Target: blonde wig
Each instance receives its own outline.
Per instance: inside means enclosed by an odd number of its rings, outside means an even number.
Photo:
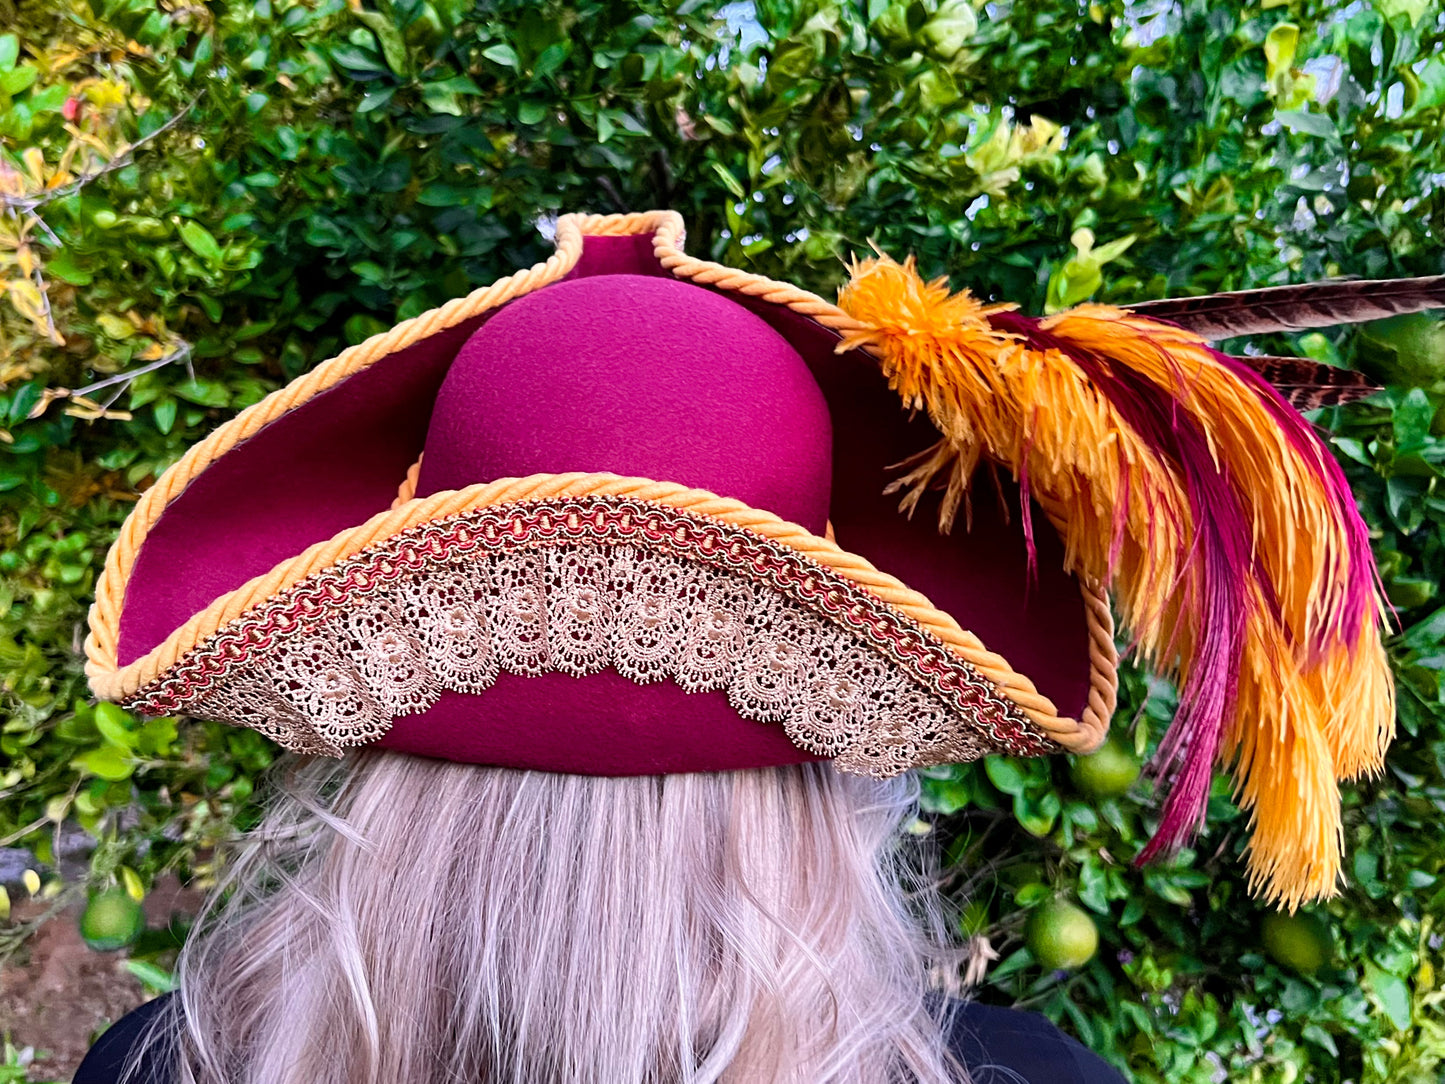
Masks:
[[[284,767],[267,819],[249,836],[179,961],[180,993],[152,1030],[186,1084],[572,1084],[583,1081],[605,1084],[867,1084],[963,1082],[967,1076],[948,1052],[939,1002],[925,997],[925,975],[948,953],[936,893],[916,891],[919,867],[900,828],[914,815],[916,783],[841,775],[823,764],[712,774],[604,778],[487,768],[371,751],[338,762],[297,760]]]

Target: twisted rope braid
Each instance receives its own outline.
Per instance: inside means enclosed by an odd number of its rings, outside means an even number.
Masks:
[[[119,670],[93,670],[90,675],[96,694],[109,698],[123,697],[150,683],[177,663],[183,655],[225,625],[316,572],[343,561],[371,545],[428,522],[484,508],[529,500],[582,496],[624,497],[651,502],[712,518],[783,544],[850,580],[914,620],[1001,689],[1052,738],[1067,747],[1080,745],[1085,735],[1073,720],[1060,719],[1052,702],[1037,692],[1032,683],[922,595],[858,556],[800,526],[731,498],[673,483],[601,473],[570,473],[504,479],[407,501],[306,550],[216,600],[141,659]]]
[[[403,480],[398,487],[398,492],[391,505],[390,509],[395,509],[414,498],[416,493],[423,456],[419,456],[408,470]]]
[[[1117,702],[1118,680],[1118,653],[1114,637],[1114,621],[1107,591],[1099,585],[1086,585],[1083,590],[1089,639],[1090,685],[1086,706],[1078,721],[1082,733],[1086,736],[1073,751],[1086,753],[1096,750],[1105,740]]]
[[[743,294],[787,307],[840,334],[859,329],[864,325],[839,307],[802,288],[686,255],[681,248],[684,231],[681,215],[667,211],[654,228],[654,256],[677,277],[707,286]],[[1032,718],[1061,744],[1075,752],[1090,752],[1105,740],[1116,703],[1118,654],[1114,641],[1114,623],[1106,592],[1101,586],[1083,586],[1089,644],[1090,672],[1087,705],[1078,720],[1059,720],[1075,728],[1076,736],[1072,742],[1064,739],[1013,692],[1017,684],[1007,684],[975,662],[975,666],[1008,691]],[[1009,668],[1008,673],[1014,683],[1032,683]],[[1048,509],[1050,517],[1061,514],[1059,509]],[[973,663],[963,650],[955,648]]]
[[[1117,659],[1107,595],[1097,587],[1084,586],[1091,669],[1088,705],[1079,720],[1059,716],[1055,705],[1003,659],[923,596],[860,557],[775,516],[708,492],[651,480],[576,473],[501,480],[414,499],[419,461],[410,468],[391,509],[306,550],[213,602],[144,657],[122,668],[118,666],[119,623],[125,588],[146,534],[188,483],[225,452],[317,394],[397,351],[564,277],[578,263],[586,236],[628,236],[652,233],[655,257],[675,277],[788,307],[839,333],[858,327],[857,321],[828,301],[801,288],[689,256],[682,251],[685,225],[677,212],[657,211],[622,215],[565,215],[556,222],[556,251],[547,260],[408,321],[352,347],[237,415],[189,450],[140,499],[108,555],[91,608],[86,670],[96,695],[109,700],[124,696],[151,682],[207,636],[276,593],[379,540],[425,522],[496,504],[561,496],[628,496],[714,517],[792,547],[859,585],[916,621],[1007,694],[1051,738],[1070,751],[1089,752],[1103,740],[1117,695]]]
[[[188,450],[141,496],[109,553],[96,588],[96,600],[90,612],[91,635],[87,639],[87,656],[95,662],[98,654],[114,658],[118,649],[120,612],[127,583],[142,542],[165,509],[191,481],[220,456],[284,414],[359,371],[430,336],[560,279],[574,267],[582,252],[583,234],[574,226],[558,222],[555,253],[545,261],[401,323],[350,348],[238,414]]]

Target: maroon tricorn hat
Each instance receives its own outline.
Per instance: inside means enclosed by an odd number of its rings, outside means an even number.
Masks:
[[[1143,654],[1182,681],[1181,720],[1164,745],[1162,773],[1178,779],[1159,837],[1169,846],[1198,823],[1215,759],[1234,757],[1258,821],[1252,872],[1288,903],[1332,889],[1339,868],[1337,779],[1378,766],[1392,715],[1367,543],[1339,471],[1306,424],[1256,375],[1175,326],[1097,307],[1038,321],[949,291],[884,258],[858,264],[837,305],[797,287],[687,256],[676,213],[560,218],[552,258],[350,348],[218,428],[145,491],[108,557],[91,614],[88,673],[95,693],[146,714],[183,713],[255,728],[292,750],[333,755],[360,743],[478,764],[609,775],[744,769],[830,757],[843,769],[881,775],[995,753],[1089,752],[1103,741],[1114,704],[1116,667],[1109,589]]]
[[[756,767],[830,756],[859,771],[889,772],[1001,751],[1025,755],[1096,747],[1106,731],[1115,681],[1111,623],[1101,593],[1067,575],[1058,541],[1048,538],[1032,575],[1012,495],[974,502],[972,529],[942,536],[930,516],[904,517],[885,491],[891,467],[936,442],[936,430],[901,405],[871,356],[842,353],[825,317],[838,309],[804,291],[684,256],[678,216],[562,217],[553,258],[350,349],[220,427],[146,491],[109,558],[92,618],[89,673],[96,693],[146,713],[183,713],[255,727],[291,749],[333,753],[362,742],[466,762],[595,774],[643,774]]]

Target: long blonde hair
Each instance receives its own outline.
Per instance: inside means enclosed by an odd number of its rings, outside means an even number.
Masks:
[[[184,1084],[575,1084],[709,1084],[713,1081],[792,1084],[946,1083],[966,1079],[948,1050],[937,1008],[924,994],[924,975],[946,949],[935,897],[909,900],[911,862],[903,861],[901,826],[915,809],[916,783],[847,777],[819,764],[716,774],[604,778],[477,767],[371,751],[337,762],[296,761],[287,768],[265,821],[248,837],[179,963],[180,994],[154,1034],[170,1033]]]

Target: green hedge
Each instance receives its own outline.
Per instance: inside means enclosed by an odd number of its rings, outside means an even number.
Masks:
[[[676,208],[688,219],[692,251],[827,292],[843,278],[842,257],[875,243],[982,295],[1041,311],[1091,298],[1117,301],[1344,275],[1436,274],[1445,251],[1445,15],[1425,0],[1055,4],[1049,0],[818,3],[811,0],[575,2],[269,0],[162,8],[142,0],[61,0],[49,5],[0,3],[0,216],[0,670],[5,702],[0,765],[0,843],[28,845],[47,864],[60,824],[77,822],[96,837],[91,886],[118,881],[138,894],[165,867],[205,879],[213,843],[251,816],[250,787],[273,753],[259,736],[212,725],[145,722],[87,702],[78,647],[97,568],[135,493],[216,423],[348,344],[544,256],[539,220],[557,212]],[[1434,599],[1442,571],[1445,342],[1429,321],[1398,321],[1362,335],[1307,335],[1257,346],[1372,367],[1393,385],[1374,400],[1323,415],[1364,507],[1401,628],[1389,643],[1401,685],[1401,733],[1384,779],[1347,790],[1350,887],[1316,912],[1334,940],[1332,957],[1307,974],[1268,956],[1236,862],[1246,827],[1220,783],[1208,832],[1178,860],[1139,872],[1128,866],[1156,816],[1148,784],[1103,799],[1063,761],[1007,762],[929,773],[930,826],[947,844],[967,932],[984,932],[1002,954],[980,996],[1045,1010],[1142,1081],[1437,1081],[1445,1063],[1436,927],[1445,910],[1437,820],[1445,810],[1445,612]],[[1022,941],[1027,911],[1060,894],[1091,911],[1103,938],[1099,956],[1073,973],[1043,972]],[[1118,725],[1133,757],[1145,755],[1170,716],[1169,687],[1131,670]]]

